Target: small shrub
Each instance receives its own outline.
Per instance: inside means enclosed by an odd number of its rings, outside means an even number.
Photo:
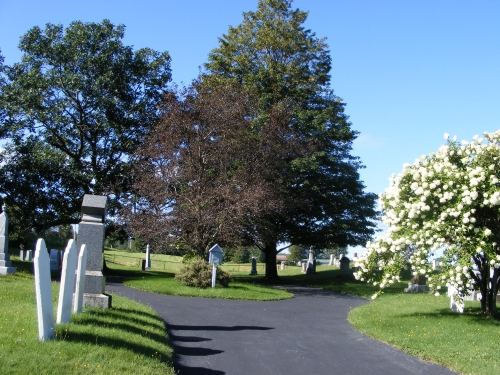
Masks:
[[[202,259],[196,259],[182,268],[175,278],[179,280],[181,284],[195,287],[206,288],[211,286],[212,278],[212,265],[206,262]],[[231,279],[231,275],[217,266],[216,279],[216,285],[227,287]]]
[[[188,264],[197,259],[197,255],[193,253],[188,253],[184,255],[181,262],[184,264]]]

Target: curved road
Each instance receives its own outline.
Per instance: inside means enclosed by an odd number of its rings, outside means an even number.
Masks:
[[[296,296],[290,300],[264,302],[197,298],[160,295],[129,288],[117,283],[107,283],[106,292],[121,295],[152,307],[166,323],[169,334],[174,346],[176,370],[182,375],[254,375],[312,375],[335,374],[405,375],[414,374],[423,375],[456,374],[446,368],[419,360],[392,347],[367,337],[355,331],[346,320],[349,310],[366,302],[361,298],[308,288],[286,287]]]

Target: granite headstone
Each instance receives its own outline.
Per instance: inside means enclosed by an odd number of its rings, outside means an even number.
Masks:
[[[7,274],[12,274],[16,272],[16,268],[11,266],[10,256],[8,252],[8,217],[5,211],[5,207],[2,206],[0,216],[0,274],[6,275]]]
[[[84,195],[81,211],[82,213],[82,219],[79,224],[79,228],[77,240],[77,249],[85,244],[87,251],[87,261],[83,302],[83,306],[106,308],[111,307],[111,296],[105,294],[105,279],[102,273],[103,265],[104,236],[105,232],[104,223],[106,210],[107,196],[86,195]]]

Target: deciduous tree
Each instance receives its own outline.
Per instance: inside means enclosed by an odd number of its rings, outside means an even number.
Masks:
[[[500,131],[493,133],[485,133],[483,138],[475,137],[470,143],[466,141],[460,143],[450,140],[435,153],[424,155],[412,165],[407,164],[398,176],[393,175],[391,185],[381,197],[381,203],[384,214],[383,221],[388,227],[387,235],[367,245],[368,251],[355,263],[359,269],[355,277],[379,285],[382,289],[398,280],[401,269],[404,265],[410,265],[414,276],[426,275],[431,289],[437,296],[442,285],[456,289],[460,300],[477,287],[482,294],[481,307],[484,314],[496,316],[496,298],[500,273],[500,171],[498,162],[500,155]],[[430,261],[436,252],[444,250],[440,272],[435,272]]]
[[[276,143],[278,135],[286,131],[280,126],[287,123],[286,117],[290,110],[282,103],[271,110],[267,123],[255,123],[255,100],[238,85],[214,85],[197,83],[196,88],[190,88],[180,92],[172,91],[166,96],[162,105],[164,117],[145,139],[144,144],[135,155],[133,176],[136,200],[130,202],[123,216],[136,235],[157,246],[164,246],[164,242],[178,243],[201,257],[207,257],[209,248],[215,244],[232,247],[241,243],[246,223],[253,218],[263,217],[266,213],[284,206],[282,198],[277,194],[268,174],[272,172],[279,184],[280,177],[274,173],[284,167],[286,155],[294,156],[309,147],[301,139],[293,140],[293,134],[288,132],[291,139],[285,144]],[[258,125],[262,130],[257,136],[252,129]]]
[[[365,193],[358,171],[362,166],[358,159],[350,154],[352,143],[358,133],[352,130],[341,99],[335,96],[329,86],[331,65],[330,53],[324,39],[318,39],[313,32],[302,27],[307,17],[307,12],[292,9],[290,0],[259,0],[257,11],[244,13],[242,23],[236,27],[230,27],[228,33],[219,38],[219,46],[210,53],[203,81],[225,80],[242,84],[248,91],[257,96],[258,118],[264,121],[268,118],[270,108],[282,100],[295,104],[295,110],[287,126],[303,139],[314,143],[316,147],[297,158],[290,158],[274,184],[275,192],[286,204],[266,216],[250,217],[246,227],[246,239],[261,249],[266,255],[266,277],[272,279],[277,277],[276,265],[277,243],[299,243],[320,248],[364,244],[374,234],[375,194]],[[285,143],[288,139],[284,135],[279,142]],[[269,176],[271,181],[276,178],[275,174]],[[258,133],[260,128],[256,127],[254,131]]]
[[[47,24],[44,30],[34,27],[21,38],[19,47],[23,53],[21,62],[4,67],[4,84],[0,101],[0,109],[6,112],[0,127],[0,137],[8,140],[9,145],[2,153],[0,192],[4,195],[8,207],[17,212],[12,218],[25,228],[31,227],[37,230],[65,223],[77,223],[83,194],[107,194],[111,214],[120,205],[121,195],[129,189],[129,157],[139,145],[141,139],[158,118],[159,113],[156,107],[171,76],[169,55],[144,48],[136,51],[122,43],[125,29],[123,25],[115,26],[105,19],[102,23],[72,22],[66,30],[60,25]]]

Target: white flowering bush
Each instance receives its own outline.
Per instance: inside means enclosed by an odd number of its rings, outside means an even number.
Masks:
[[[380,285],[381,290],[398,280],[402,266],[411,267],[413,275],[426,275],[431,291],[438,295],[442,286],[454,287],[457,291],[459,302],[463,304],[463,297],[475,288],[479,288],[483,297],[481,301],[483,313],[493,315],[496,311],[497,280],[500,275],[500,252],[499,248],[500,220],[500,172],[499,168],[500,146],[500,131],[493,133],[484,133],[483,139],[475,136],[471,142],[450,140],[446,133],[447,143],[436,152],[423,156],[412,165],[406,163],[401,174],[391,176],[390,186],[380,197],[381,207],[384,213],[383,220],[388,229],[385,236],[367,244],[368,251],[355,261],[357,279]],[[434,271],[430,259],[439,248],[444,250],[444,259],[438,272]],[[490,275],[490,269],[494,269],[494,274]]]

